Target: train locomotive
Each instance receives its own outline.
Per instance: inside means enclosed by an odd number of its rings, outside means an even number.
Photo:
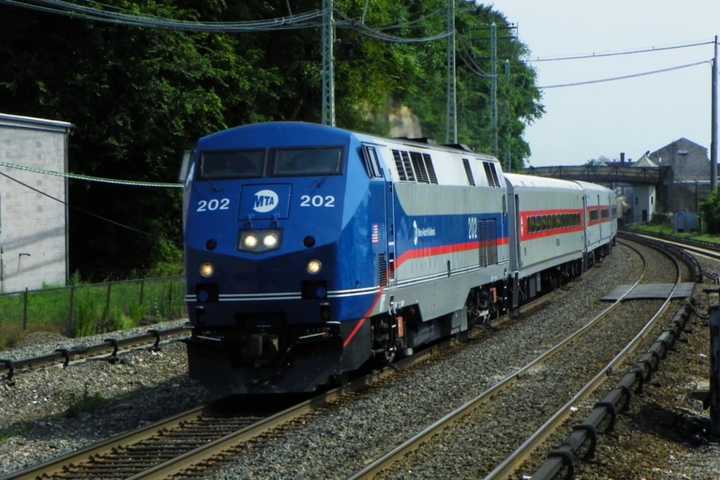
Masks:
[[[314,391],[372,363],[388,363],[436,340],[463,332],[508,311],[578,275],[601,256],[608,254],[615,238],[616,211],[613,191],[598,185],[503,173],[497,159],[473,152],[461,145],[436,145],[422,139],[389,139],[325,126],[296,122],[271,122],[234,128],[200,138],[193,153],[185,188],[186,303],[194,331],[188,345],[190,376],[212,387],[238,393],[282,393]]]

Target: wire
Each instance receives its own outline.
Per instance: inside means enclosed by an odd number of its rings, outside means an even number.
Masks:
[[[466,52],[462,50],[457,51],[458,56],[463,62],[470,71],[480,77],[485,79],[494,77],[492,76],[494,75],[484,72],[470,56],[467,56]]]
[[[715,41],[706,41],[704,42],[700,42],[660,47],[651,47],[642,49],[608,52],[604,52],[578,55],[540,58],[531,59],[528,61],[534,63],[586,59],[637,54],[644,53],[648,53],[680,49],[713,44]]]
[[[131,226],[127,225],[121,223],[103,216],[78,207],[75,207],[60,199],[40,190],[25,183],[7,174],[0,172],[0,175],[29,189],[37,193],[62,204],[74,211],[93,217],[112,224],[119,227],[152,238],[156,237],[148,232],[147,232]]]
[[[634,78],[684,69],[712,62],[712,60],[706,60],[702,61],[655,70],[607,78],[583,81],[567,83],[542,86],[536,87],[544,90],[558,88],[578,86],[584,85],[601,83]]]
[[[15,169],[34,173],[85,181],[118,185],[141,187],[162,188],[182,188],[185,186],[181,183],[153,182],[142,181],[126,180],[98,177],[80,174],[68,173],[50,170],[7,162],[0,161],[0,167]]]
[[[343,16],[344,20],[335,23],[337,27],[350,29],[372,38],[390,43],[410,44],[413,43],[425,43],[445,39],[453,35],[455,32],[447,31],[439,34],[423,37],[401,37],[384,33],[369,27],[357,21]]]
[[[155,28],[178,31],[230,33],[266,31],[316,27],[319,24],[310,22],[323,16],[324,10],[315,10],[289,16],[270,19],[238,22],[202,22],[171,19],[146,15],[137,15],[83,6],[61,0],[0,0],[0,4],[9,5],[53,14],[106,23],[139,27]]]

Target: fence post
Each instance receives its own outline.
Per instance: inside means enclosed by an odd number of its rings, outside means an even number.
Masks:
[[[711,430],[714,435],[720,435],[720,306],[715,306],[711,307],[709,324],[710,328],[710,353],[711,360],[710,383],[710,402],[711,424]]]
[[[106,302],[105,307],[103,312],[102,323],[102,328],[107,328],[106,324],[110,306],[111,291],[112,283],[108,281],[107,287]]]
[[[74,306],[75,286],[73,283],[70,287],[69,299],[68,322],[67,320],[66,334],[70,337],[74,337]]]
[[[27,319],[28,297],[28,288],[26,287],[24,291],[23,298],[23,311],[22,328],[23,330],[27,330],[27,323],[28,317]]]
[[[140,284],[139,304],[139,305],[143,305],[144,299],[144,291],[145,279],[141,277]]]
[[[168,315],[167,313],[168,318],[166,319],[171,319],[172,317],[172,310],[173,312],[172,305],[172,298],[173,282],[169,280],[168,299],[168,311],[167,309]]]

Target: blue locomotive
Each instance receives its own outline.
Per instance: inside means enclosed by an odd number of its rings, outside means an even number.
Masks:
[[[295,122],[275,122],[232,128],[200,139],[193,155],[186,188],[185,232],[188,312],[194,328],[188,347],[190,375],[210,385],[241,393],[311,391],[374,361],[387,362],[443,337],[459,333],[525,302],[566,278],[578,275],[598,254],[606,254],[614,237],[614,196],[611,190],[595,185],[505,174],[495,158],[471,152],[462,145],[438,146],[419,139],[388,139],[319,125]]]

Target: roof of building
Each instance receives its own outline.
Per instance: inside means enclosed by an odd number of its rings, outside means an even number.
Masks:
[[[68,122],[45,119],[0,113],[0,126],[15,128],[19,128],[51,131],[64,133],[74,128],[74,125]]]
[[[658,166],[650,157],[648,153],[645,153],[635,162],[630,166],[635,167],[653,167],[657,168]]]

